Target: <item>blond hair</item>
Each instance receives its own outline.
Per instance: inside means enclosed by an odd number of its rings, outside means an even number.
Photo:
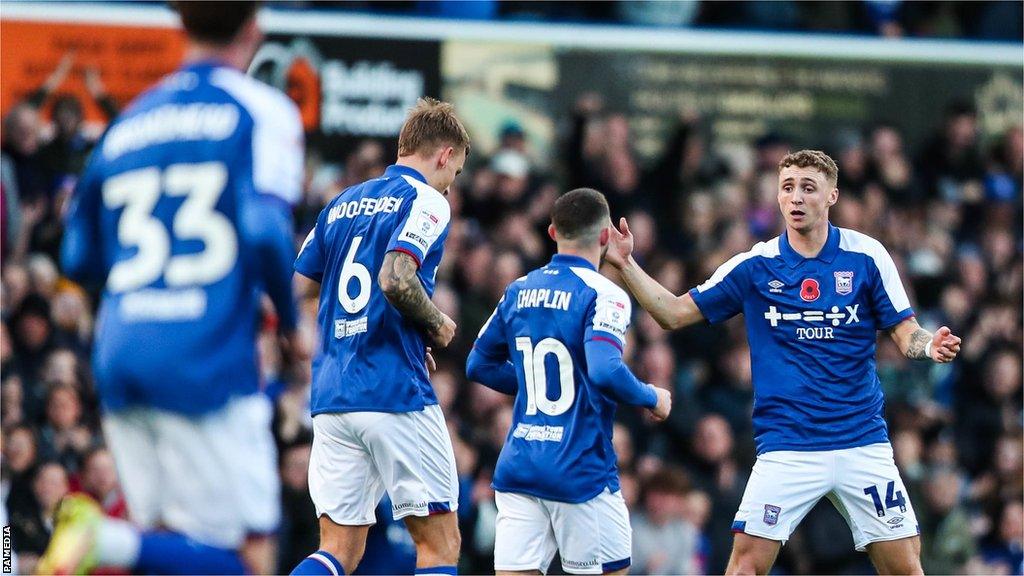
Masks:
[[[778,168],[780,172],[785,168],[793,166],[801,168],[815,168],[824,174],[830,183],[834,185],[837,181],[838,175],[838,167],[834,160],[824,152],[816,150],[801,150],[786,155],[779,163]]]
[[[456,149],[464,148],[467,154],[469,150],[469,137],[465,128],[456,115],[452,104],[427,97],[419,99],[417,103],[410,111],[399,133],[398,151],[399,157],[417,154],[430,154],[439,146],[450,146]]]

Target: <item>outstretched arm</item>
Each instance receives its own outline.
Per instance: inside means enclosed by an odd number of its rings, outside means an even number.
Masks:
[[[456,326],[454,322],[432,303],[417,275],[419,265],[414,258],[405,252],[394,250],[386,254],[378,276],[378,282],[387,300],[409,321],[421,329],[428,337],[432,345],[442,348],[446,347],[453,338]]]
[[[691,296],[687,293],[677,297],[647,274],[632,257],[633,238],[625,218],[621,218],[618,230],[613,225],[610,229],[611,234],[606,258],[609,263],[620,271],[620,274],[628,289],[638,301],[664,329],[679,329],[701,321],[705,318]]]
[[[590,381],[605,395],[620,403],[649,409],[656,421],[665,420],[671,411],[671,395],[669,391],[641,382],[623,362],[621,349],[604,339],[593,339],[585,343],[585,352],[587,363],[587,371]]]
[[[903,355],[910,359],[917,360],[930,360],[940,363],[952,362],[960,351],[961,339],[951,333],[950,328],[943,326],[933,334],[920,326],[913,316],[900,322],[889,330],[890,335]]]

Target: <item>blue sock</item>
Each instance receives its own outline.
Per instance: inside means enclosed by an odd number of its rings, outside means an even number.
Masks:
[[[457,566],[435,566],[431,567],[415,568],[415,575],[425,576],[428,575],[435,576],[457,576]]]
[[[318,551],[308,556],[292,570],[291,575],[296,576],[344,576],[345,572],[340,562],[332,555],[328,552],[319,549]]]
[[[244,574],[246,570],[237,551],[219,548],[199,543],[183,535],[172,532],[149,532],[142,534],[138,560],[133,572],[147,574]]]

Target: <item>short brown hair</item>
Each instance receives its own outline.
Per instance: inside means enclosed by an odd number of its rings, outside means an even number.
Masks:
[[[183,26],[188,36],[193,39],[220,45],[226,45],[232,42],[247,21],[254,16],[259,3],[255,1],[193,1],[184,0],[171,3],[173,7],[178,13]]]
[[[398,145],[398,156],[408,156],[416,154],[427,154],[441,146],[451,146],[457,149],[462,148],[468,153],[470,147],[468,134],[462,123],[455,114],[454,105],[429,97],[419,98],[417,103],[410,111],[400,131]]]
[[[814,168],[825,174],[828,181],[834,184],[837,182],[838,174],[838,167],[834,160],[824,152],[816,150],[801,150],[788,154],[782,158],[778,166],[779,171],[787,167],[795,166],[801,168]]]
[[[609,206],[604,195],[596,190],[588,188],[578,188],[567,193],[557,199],[552,210],[552,223],[561,238],[572,241],[581,240],[589,242],[595,241],[601,229],[609,222],[610,216]]]
[[[670,466],[661,469],[653,474],[644,484],[645,492],[649,494],[653,492],[680,495],[685,495],[689,493],[691,489],[691,483],[689,478],[683,470]]]

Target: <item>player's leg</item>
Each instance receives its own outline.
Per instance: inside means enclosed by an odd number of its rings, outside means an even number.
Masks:
[[[849,524],[858,551],[867,551],[876,568],[882,574],[921,574],[919,529],[916,515],[907,495],[907,491],[895,463],[891,446],[887,442],[840,451],[837,463],[837,485],[830,499]]]
[[[830,452],[773,451],[762,454],[756,460],[746,487],[741,504],[733,522],[734,544],[726,574],[766,574],[773,564],[780,548],[788,539],[799,523],[819,500],[833,488],[832,456]]]
[[[204,435],[217,460],[222,462],[226,481],[233,489],[236,522],[244,532],[244,539],[240,547],[242,558],[250,573],[263,574],[275,572],[276,542],[274,535],[280,521],[280,482],[277,469],[277,453],[271,429],[273,409],[268,399],[261,393],[231,400],[221,416],[204,418],[202,423]]]
[[[557,550],[557,543],[548,510],[538,498],[529,495],[506,492],[495,492],[495,501],[496,507],[494,564],[495,574],[545,574]]]
[[[880,575],[922,575],[923,571],[920,560],[921,550],[921,541],[919,536],[912,537],[889,541],[879,541],[867,545],[866,550],[876,569]]]
[[[71,498],[63,504],[59,516],[61,533],[70,536],[55,538],[53,558],[57,560],[47,571],[73,573],[84,571],[87,565],[127,568],[137,572],[159,574],[189,573],[230,574],[245,571],[238,549],[242,534],[229,493],[233,487],[225,483],[226,474],[215,453],[211,451],[197,420],[153,409],[133,409],[105,417],[104,428],[118,468],[131,516],[138,519],[139,527],[121,520],[104,517],[98,506],[85,496]],[[144,531],[158,523],[170,530]],[[61,556],[60,547],[72,553]],[[78,568],[68,563],[77,559]]]
[[[368,447],[391,499],[395,519],[404,519],[417,548],[417,573],[455,574],[461,543],[456,514],[458,503],[458,481],[452,444],[440,407],[433,405],[416,412],[375,415],[364,429],[363,440]]]
[[[745,534],[741,532],[735,532],[733,547],[725,574],[736,575],[767,574],[773,565],[783,542]]]
[[[458,527],[457,516],[454,512],[444,512],[422,517],[410,515],[403,518],[416,546],[417,551],[416,574],[456,574],[461,544],[461,538]]]
[[[627,508],[621,492],[612,493],[606,488],[602,493],[583,503],[544,502],[550,514],[560,556],[563,570],[571,574],[626,574],[631,563],[632,535]]]
[[[320,530],[320,548],[295,567],[291,574],[321,574],[328,575],[350,573],[356,569],[364,553],[368,528],[376,522],[374,510],[384,491],[378,471],[367,447],[360,438],[361,428],[372,413],[348,413],[344,414],[320,414],[313,418],[314,434],[308,473],[310,494],[319,518]]]

